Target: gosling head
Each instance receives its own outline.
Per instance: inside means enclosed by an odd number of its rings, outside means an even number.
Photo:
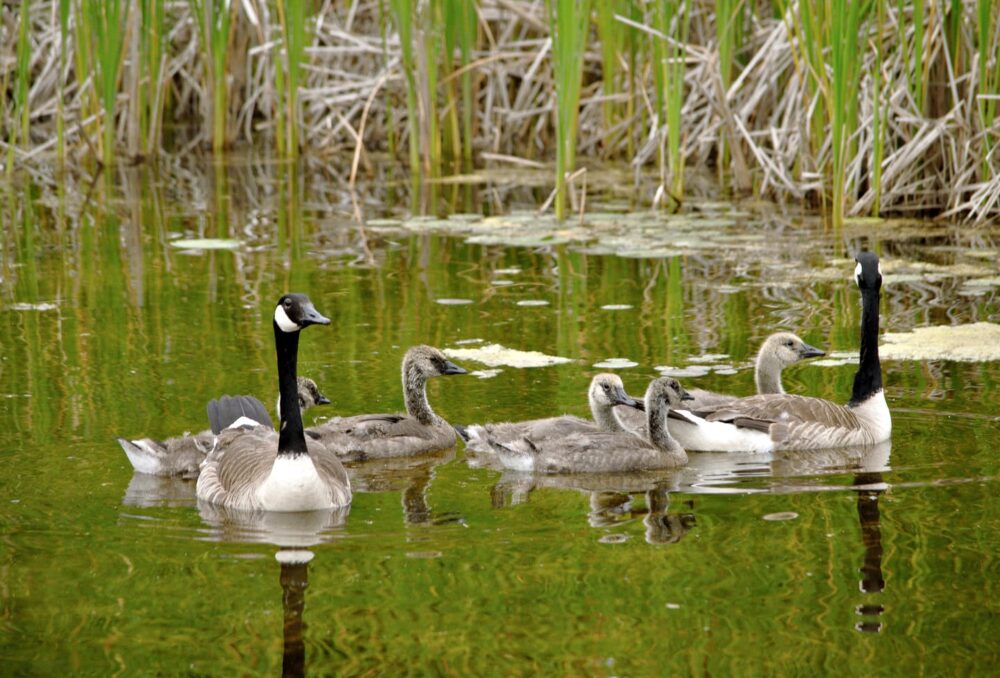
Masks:
[[[760,351],[761,357],[774,359],[783,366],[788,366],[806,359],[824,356],[825,352],[806,343],[795,334],[788,332],[779,332],[771,335],[762,345]]]
[[[640,409],[640,402],[626,393],[622,380],[618,375],[607,373],[601,373],[594,376],[589,389],[588,396],[591,402],[606,407],[612,407],[618,405],[623,405]]]
[[[426,378],[447,375],[467,374],[467,370],[453,363],[439,349],[425,345],[417,345],[408,350],[404,359],[404,373],[414,371]]]
[[[304,411],[314,406],[330,404],[331,401],[320,392],[316,384],[312,379],[305,377],[297,377],[299,406],[301,410]]]
[[[878,256],[872,252],[863,251],[858,253],[855,257],[857,264],[855,270],[855,276],[859,289],[863,290],[871,290],[878,291],[882,283],[882,275],[881,268]]]
[[[297,293],[288,293],[281,297],[276,306],[273,317],[275,326],[283,332],[288,333],[298,332],[306,326],[315,324],[328,325],[331,321],[318,312],[305,294]]]
[[[680,384],[676,379],[669,377],[661,377],[651,381],[645,395],[645,410],[650,410],[654,404],[664,402],[671,408],[678,408],[683,406],[683,401],[695,399]]]

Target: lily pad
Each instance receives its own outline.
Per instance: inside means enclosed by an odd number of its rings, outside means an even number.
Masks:
[[[472,304],[473,300],[468,299],[452,298],[441,298],[435,300],[435,303],[442,305],[465,305]]]
[[[711,371],[710,367],[702,365],[692,365],[687,367],[657,366],[655,368],[662,376],[666,376],[678,378],[693,378],[707,375]]]
[[[522,300],[518,301],[516,305],[524,307],[535,307],[546,306],[550,304],[550,302],[546,300],[538,300],[532,299],[530,300]]]
[[[630,368],[638,366],[638,363],[626,358],[609,358],[609,359],[596,363],[592,366],[603,369],[621,369]]]
[[[978,322],[964,325],[920,327],[905,333],[886,333],[883,337],[884,344],[880,348],[881,357],[888,359],[905,360],[944,360],[978,362],[1000,360],[1000,325],[986,322]]]
[[[448,348],[443,351],[448,357],[458,360],[470,360],[482,363],[490,367],[496,367],[505,366],[519,368],[542,367],[572,362],[569,358],[547,355],[537,351],[524,351],[508,348],[498,344],[490,344],[475,348]]]
[[[174,240],[169,243],[172,247],[180,249],[222,250],[223,249],[238,249],[242,244],[239,240],[231,239],[195,238],[193,239],[184,239]]]

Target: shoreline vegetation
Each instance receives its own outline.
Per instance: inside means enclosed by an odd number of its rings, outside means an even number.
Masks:
[[[350,3],[184,0],[25,0],[0,6],[0,158],[5,176],[24,168],[98,167],[154,161],[156,157],[203,151],[218,155],[250,144],[280,157],[347,162],[351,187],[385,154],[407,166],[412,183],[471,173],[480,167],[553,168],[555,189],[546,201],[560,218],[586,204],[587,166],[618,164],[635,176],[657,175],[647,204],[676,210],[686,199],[685,172],[710,170],[726,193],[812,204],[841,224],[846,216],[933,216],[979,223],[1000,219],[1000,5],[993,0],[943,0],[939,3],[835,0],[703,1],[481,0],[382,0]]]

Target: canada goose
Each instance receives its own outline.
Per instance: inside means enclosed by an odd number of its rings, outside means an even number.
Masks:
[[[338,418],[312,428],[306,432],[309,437],[327,446],[344,461],[361,461],[423,454],[453,447],[456,442],[456,430],[430,408],[426,394],[426,381],[435,376],[466,374],[466,370],[451,362],[439,349],[424,345],[410,347],[402,362],[402,383],[406,414],[370,414]]]
[[[784,394],[781,375],[784,368],[806,359],[824,356],[825,352],[806,343],[795,334],[788,332],[778,332],[771,335],[762,343],[755,361],[755,381],[758,395],[767,394]],[[718,393],[701,389],[691,389],[687,391],[694,399],[685,406],[690,411],[697,411],[703,408],[716,406],[736,400],[738,396]],[[619,407],[616,412],[627,429],[641,433],[645,423],[645,417],[642,412],[631,408]]]
[[[199,500],[233,509],[275,511],[310,511],[349,506],[352,496],[349,479],[339,459],[321,443],[306,440],[296,390],[297,355],[300,330],[312,324],[330,324],[330,320],[318,313],[306,295],[286,294],[277,302],[272,321],[275,340],[280,399],[288,405],[281,407],[279,432],[257,420],[238,415],[242,405],[255,399],[244,397],[211,401],[208,408],[212,429],[219,432],[213,449],[206,458],[197,482],[197,496]]]
[[[117,439],[136,472],[160,476],[193,476],[197,474],[203,461],[215,442],[215,434],[209,429],[196,434],[179,436],[160,441],[147,438],[132,440],[121,438]],[[317,405],[329,404],[330,402],[319,390],[315,382],[307,377],[297,377],[299,407],[303,411]],[[280,396],[276,407],[280,417]],[[261,423],[271,426],[270,420]]]
[[[850,400],[845,406],[818,398],[783,394],[757,395],[694,411],[693,416],[683,411],[674,413],[669,423],[670,431],[687,450],[766,452],[783,449],[811,449],[874,444],[887,440],[891,434],[891,416],[884,397],[878,349],[879,305],[882,276],[878,258],[874,253],[862,252],[857,255],[855,276],[862,298],[860,357]]]
[[[593,421],[570,415],[518,422],[475,425],[467,426],[464,436],[467,440],[467,449],[479,452],[492,452],[488,440],[503,444],[527,437],[536,442],[543,439],[561,437],[579,432],[621,432],[626,430],[619,419],[614,408],[617,404],[633,408],[641,407],[638,402],[626,393],[621,379],[617,374],[601,373],[594,376],[588,390],[588,399]]]
[[[625,472],[674,468],[686,464],[688,460],[685,450],[670,436],[666,422],[670,409],[680,406],[688,394],[674,378],[660,377],[651,382],[645,394],[648,439],[626,432],[602,432],[576,433],[566,437],[534,441],[528,436],[507,444],[490,441],[503,465],[513,470],[555,473],[594,473]]]

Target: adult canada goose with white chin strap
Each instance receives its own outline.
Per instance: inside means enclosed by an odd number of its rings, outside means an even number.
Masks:
[[[630,408],[640,408],[640,402],[627,394],[620,376],[609,373],[601,373],[594,376],[588,390],[588,399],[593,421],[569,415],[517,422],[471,425],[460,430],[467,442],[467,448],[477,452],[493,452],[489,441],[502,444],[515,441],[526,436],[535,441],[578,433],[595,432],[622,432],[627,430],[619,419],[614,406],[620,405]]]
[[[300,330],[312,324],[330,324],[330,320],[318,312],[305,294],[286,294],[279,300],[274,312],[272,325],[275,339],[281,408],[279,432],[255,419],[254,414],[264,410],[260,402],[247,396],[209,402],[209,418],[213,431],[219,431],[215,446],[206,459],[197,483],[197,496],[200,500],[234,509],[274,511],[308,511],[349,506],[352,496],[349,479],[339,459],[320,442],[306,440],[296,390],[297,355]]]
[[[197,475],[206,456],[215,443],[215,434],[209,429],[196,434],[179,436],[160,441],[147,438],[131,440],[121,438],[117,439],[136,472],[160,476],[179,476],[192,477]],[[297,377],[299,407],[303,412],[314,406],[331,403],[319,390],[315,382],[307,377]],[[271,426],[270,417],[260,423]],[[280,417],[280,395],[277,408]]]
[[[683,447],[671,436],[667,426],[667,419],[671,410],[680,406],[689,395],[676,380],[668,377],[659,377],[650,383],[644,398],[646,411],[648,435],[645,439],[629,432],[602,432],[578,433],[562,438],[552,438],[536,441],[527,436],[507,444],[490,441],[504,467],[520,471],[554,473],[621,473],[675,468],[687,464],[688,458]]]
[[[327,446],[344,461],[360,461],[418,455],[449,448],[456,445],[456,429],[433,411],[426,397],[426,381],[435,376],[466,374],[466,370],[450,361],[439,349],[424,344],[409,348],[402,362],[402,382],[406,414],[367,414],[334,419],[305,431],[308,437]]]
[[[855,277],[862,296],[860,358],[850,401],[845,405],[818,398],[781,394],[750,396],[714,407],[702,408],[691,413],[675,412],[669,422],[671,432],[686,449],[698,451],[749,452],[767,452],[786,449],[812,449],[875,444],[889,439],[891,432],[891,417],[884,395],[878,348],[880,291],[882,278],[878,257],[872,252],[861,252],[856,257]]]
[[[785,393],[781,376],[784,368],[804,360],[824,356],[825,352],[808,344],[792,332],[776,332],[769,336],[760,347],[755,362],[755,382],[758,395]],[[688,393],[694,398],[690,403],[685,403],[687,410],[696,411],[702,408],[713,407],[737,400],[739,396],[725,394],[699,389],[689,389]],[[645,418],[641,411],[620,407],[616,411],[625,427],[641,434],[645,425]]]

